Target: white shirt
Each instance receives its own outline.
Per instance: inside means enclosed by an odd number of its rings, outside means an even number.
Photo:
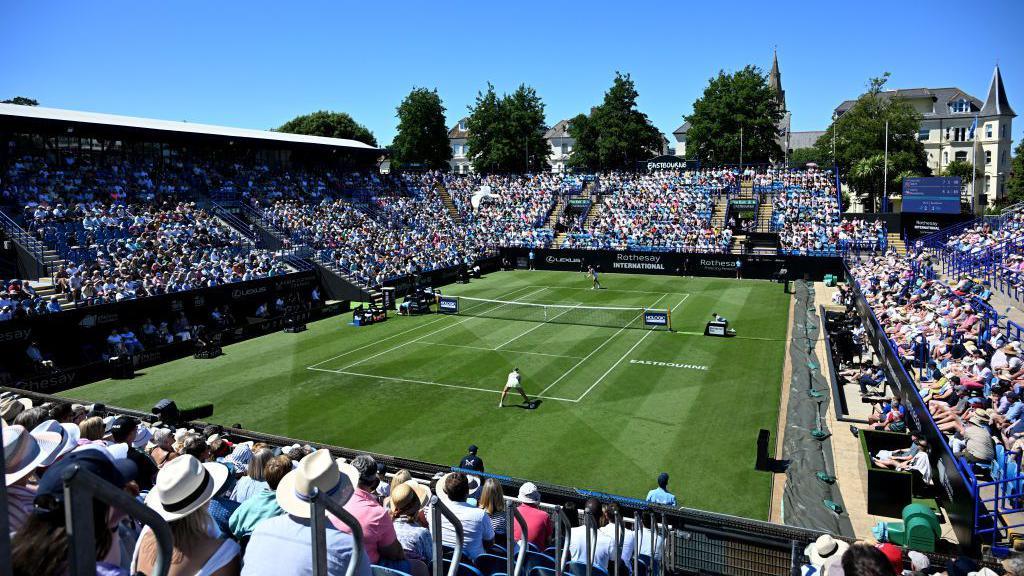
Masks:
[[[472,560],[484,552],[483,541],[494,541],[494,532],[490,519],[484,510],[463,502],[445,502],[462,524],[464,533],[463,538],[463,554]],[[450,522],[442,515],[442,540],[443,544],[454,548],[456,532]],[[427,518],[430,519],[431,515],[427,513]]]
[[[592,555],[594,560],[593,565],[607,571],[610,559],[614,558],[614,540],[599,529],[596,533],[596,539],[592,533],[591,538]],[[573,527],[570,533],[570,542],[566,552],[570,561],[575,562],[586,563],[586,531],[584,526]]]
[[[520,377],[521,377],[519,372],[514,371],[509,373],[505,387],[520,387]]]

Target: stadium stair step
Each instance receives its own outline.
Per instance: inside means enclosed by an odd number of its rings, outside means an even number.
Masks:
[[[552,247],[556,248],[561,247],[567,235],[566,233],[562,232],[556,235],[552,243]]]
[[[461,220],[458,210],[450,194],[442,183],[437,183],[436,189],[443,203],[447,209],[453,220],[457,221]]]
[[[549,214],[545,224],[547,228],[554,230],[559,219],[565,208],[565,202],[562,196],[559,196],[557,200],[556,204]]]
[[[908,251],[905,243],[900,236],[899,233],[888,233],[887,238],[888,244],[890,248],[894,248],[900,256],[906,256]]]
[[[591,226],[596,219],[600,211],[599,207],[602,203],[599,201],[591,204],[586,217],[584,229],[589,230]]]

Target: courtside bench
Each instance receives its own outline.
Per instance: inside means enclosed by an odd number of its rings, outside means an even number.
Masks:
[[[869,514],[889,517],[900,518],[904,507],[913,501],[914,479],[912,472],[892,470],[876,467],[872,461],[872,455],[882,450],[900,450],[908,448],[910,444],[910,434],[866,429],[860,429],[859,438],[867,472],[867,510]]]

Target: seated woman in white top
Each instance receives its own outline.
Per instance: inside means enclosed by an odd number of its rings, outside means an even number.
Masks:
[[[210,535],[214,525],[207,508],[210,499],[222,490],[229,474],[227,467],[218,463],[201,463],[192,455],[184,455],[170,461],[162,467],[157,475],[156,483],[145,502],[169,523],[174,542],[169,576],[239,576],[241,567],[239,545],[232,540],[222,540]],[[151,573],[157,557],[157,544],[155,535],[146,527],[137,543],[131,566],[131,572]]]

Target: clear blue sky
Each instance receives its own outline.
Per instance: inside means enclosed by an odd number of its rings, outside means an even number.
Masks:
[[[524,82],[535,87],[546,104],[548,124],[587,110],[601,99],[616,70],[632,73],[640,94],[640,107],[669,138],[713,74],[755,63],[767,71],[776,45],[794,130],[825,129],[836,104],[861,93],[868,77],[891,71],[890,87],[956,86],[984,100],[994,63],[999,61],[1011,104],[1020,115],[1013,128],[1015,142],[1024,135],[1024,0],[985,1],[984,9],[962,1],[766,2],[608,2],[386,1],[280,2],[216,0],[52,2],[5,2],[0,14],[0,99],[20,95],[37,98],[44,106],[254,128],[271,128],[298,114],[320,109],[343,110],[371,129],[383,145],[391,141],[395,131],[395,107],[413,86],[437,87],[446,105],[450,124],[462,116],[488,80],[505,92]]]

